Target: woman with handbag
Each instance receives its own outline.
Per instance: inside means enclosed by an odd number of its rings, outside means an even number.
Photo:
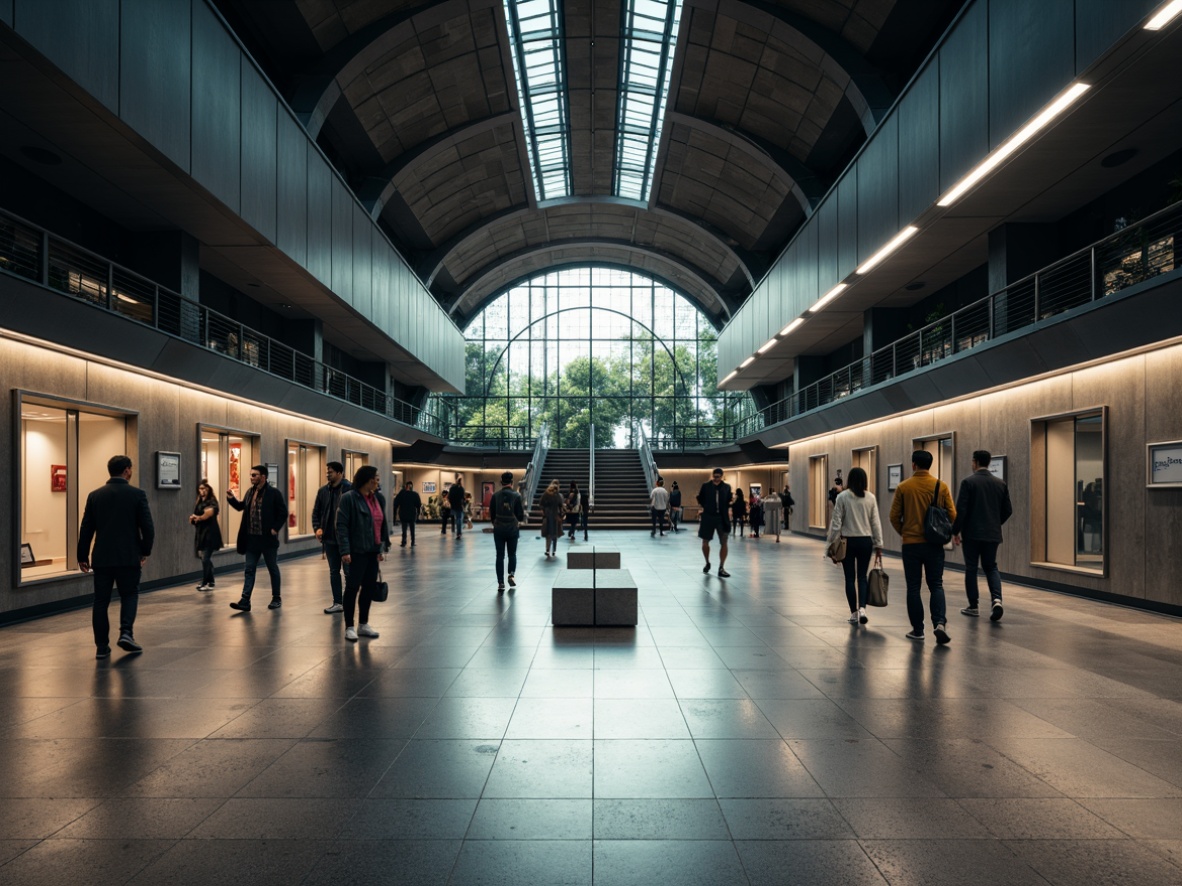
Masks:
[[[844,538],[846,545],[845,555],[841,562],[844,571],[846,596],[850,609],[849,623],[854,624],[866,624],[868,620],[866,613],[868,594],[868,571],[873,553],[881,557],[884,540],[876,497],[868,491],[868,477],[863,469],[854,467],[847,477],[847,488],[836,496],[827,540],[831,544],[839,538]]]
[[[202,560],[203,578],[202,583],[197,587],[197,591],[213,591],[215,587],[215,579],[211,555],[223,547],[223,539],[218,521],[219,507],[218,501],[208,480],[202,478],[197,486],[197,498],[193,513],[189,516],[189,522],[195,526],[195,555]]]
[[[349,566],[346,577],[343,599],[346,641],[356,642],[360,636],[376,638],[380,635],[369,624],[369,612],[373,597],[373,589],[379,579],[380,571],[379,563],[389,549],[389,530],[384,499],[378,490],[378,469],[371,464],[358,468],[353,479],[353,489],[341,496],[337,514],[336,535],[342,562]],[[354,609],[359,606],[359,623],[354,629]]]
[[[559,480],[555,479],[548,486],[539,501],[543,517],[542,534],[546,542],[546,550],[545,555],[548,559],[552,553],[557,556],[557,540],[563,535],[563,514],[565,502],[560,490]]]

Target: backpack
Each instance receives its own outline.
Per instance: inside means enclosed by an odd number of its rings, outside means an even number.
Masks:
[[[923,526],[925,539],[928,543],[944,545],[952,539],[952,524],[947,510],[938,504],[940,497],[940,482],[937,477],[932,501],[926,512]]]
[[[508,489],[502,489],[493,495],[493,520],[496,527],[506,529],[518,529],[519,525],[515,512],[516,493]]]

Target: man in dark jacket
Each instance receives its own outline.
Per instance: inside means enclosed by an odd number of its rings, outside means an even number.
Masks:
[[[330,573],[330,584],[332,603],[324,612],[330,614],[343,612],[341,571],[343,566],[347,578],[348,566],[342,563],[335,532],[337,511],[342,495],[351,489],[352,485],[344,476],[344,466],[336,461],[327,463],[326,468],[327,483],[318,490],[312,513],[312,525],[316,536],[323,546]]]
[[[402,548],[407,545],[408,528],[412,548],[415,544],[415,528],[422,504],[420,495],[414,491],[413,482],[408,480],[404,483],[404,488],[397,494],[392,504],[397,519],[402,525]]]
[[[992,457],[988,451],[978,450],[973,453],[972,460],[973,473],[961,481],[956,504],[956,516],[952,528],[955,544],[963,544],[965,567],[965,584],[968,606],[961,610],[962,614],[972,617],[979,617],[978,562],[984,572],[991,597],[991,621],[998,621],[1003,614],[1001,578],[997,565],[997,551],[1002,539],[1001,527],[1013,513],[1007,485],[988,470]]]
[[[242,502],[237,499],[232,489],[227,490],[227,503],[236,510],[244,513],[240,523],[237,539],[237,552],[245,555],[244,582],[241,599],[228,605],[235,610],[250,611],[252,594],[258,560],[263,557],[271,579],[272,597],[268,609],[278,609],[281,605],[281,580],[277,562],[280,530],[286,525],[288,513],[283,495],[274,487],[268,484],[268,468],[260,463],[252,467],[250,473],[251,486]]]
[[[501,475],[502,488],[492,496],[490,504],[490,518],[493,525],[493,532],[496,555],[496,571],[498,583],[498,595],[503,594],[505,590],[505,555],[508,551],[508,582],[511,587],[516,585],[515,577],[517,546],[520,533],[520,526],[525,519],[522,496],[512,488],[513,474],[507,471]]]
[[[720,555],[718,575],[725,578],[731,575],[724,569],[728,551],[728,538],[730,531],[729,517],[732,491],[729,485],[723,482],[723,470],[716,467],[712,473],[712,479],[702,485],[696,499],[701,508],[698,536],[702,541],[702,549],[705,560],[704,574],[710,573],[710,543],[715,534],[720,538]]]
[[[110,657],[108,611],[113,588],[117,586],[120,599],[120,630],[118,646],[129,652],[141,652],[142,648],[134,639],[133,628],[138,606],[138,589],[142,566],[151,553],[154,539],[154,527],[146,494],[129,483],[132,473],[132,460],[124,455],[117,455],[108,460],[109,479],[106,484],[88,495],[80,527],[77,550],[78,565],[82,572],[94,572],[94,597],[92,619],[97,659]]]
[[[450,508],[451,517],[454,522],[454,531],[456,539],[461,538],[465,515],[464,511],[465,493],[461,477],[456,475],[455,481],[447,492],[447,497]]]

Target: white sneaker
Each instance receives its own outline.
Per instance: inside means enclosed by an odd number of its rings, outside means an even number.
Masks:
[[[357,629],[357,635],[371,638],[375,638],[379,637],[379,633],[367,624],[360,624]]]
[[[852,624],[857,624],[859,620],[859,615],[857,611],[852,611],[847,621]]]
[[[358,639],[358,635],[357,630],[353,627],[347,627],[345,631],[345,640],[350,641],[356,642]]]
[[[861,607],[858,611],[859,621],[862,625],[868,623],[868,619],[865,608]]]
[[[339,603],[335,603],[330,606],[324,609],[325,614],[331,614],[343,612],[343,604]]]

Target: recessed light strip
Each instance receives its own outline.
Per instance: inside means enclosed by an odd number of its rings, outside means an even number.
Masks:
[[[803,317],[798,317],[787,325],[780,331],[779,336],[783,337],[789,334],[805,322]]]
[[[848,287],[847,283],[839,283],[835,286],[808,309],[811,314],[819,311],[827,304]]]
[[[750,365],[755,360],[755,356],[753,355],[748,357],[739,364],[739,369],[743,369]]]
[[[957,200],[1070,106],[1090,88],[1088,84],[1076,83],[1070,87],[1023,127],[992,152],[971,171],[938,200],[937,205],[941,207],[948,207]]]
[[[738,370],[734,370],[725,377],[722,380],[719,384],[725,384],[732,380],[738,373]]]
[[[1182,0],[1175,0],[1167,4],[1155,15],[1144,26],[1146,30],[1156,31],[1163,28],[1182,12]]]
[[[909,225],[900,232],[859,267],[855,270],[858,275],[865,275],[900,247],[918,232],[919,228],[913,225]]]
[[[776,337],[772,337],[772,338],[758,349],[757,348],[757,353],[761,355],[766,353],[772,349],[777,344],[779,339]]]

